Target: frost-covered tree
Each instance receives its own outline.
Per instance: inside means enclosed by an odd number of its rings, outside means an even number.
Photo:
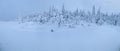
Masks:
[[[65,15],[66,13],[66,11],[63,3],[62,9],[62,13],[60,14]]]
[[[99,16],[100,18],[101,14],[101,8],[99,8],[97,12],[97,16]]]

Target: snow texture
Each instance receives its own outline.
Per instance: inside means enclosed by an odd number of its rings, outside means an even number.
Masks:
[[[76,28],[59,27],[55,26],[49,25],[46,24],[42,25],[31,23],[20,24],[17,22],[0,22],[0,50],[3,51],[119,51],[120,45],[120,31],[119,27],[112,26],[106,25],[100,26],[93,24],[89,24],[85,22],[83,22],[85,24],[82,24],[82,22],[81,23],[81,25],[75,27],[78,27]]]

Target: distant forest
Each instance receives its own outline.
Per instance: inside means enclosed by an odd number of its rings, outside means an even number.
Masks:
[[[109,15],[106,13],[102,13],[101,8],[97,9],[95,8],[97,7],[93,6],[91,12],[86,12],[83,10],[76,9],[75,11],[69,11],[66,9],[65,8],[64,4],[61,9],[56,9],[54,6],[49,8],[49,11],[38,14],[34,14],[23,17],[18,17],[17,20],[21,23],[32,22],[40,24],[50,24],[48,23],[53,24],[55,24],[59,26],[59,27],[62,26],[78,25],[79,25],[81,21],[88,22],[89,23],[93,23],[99,25],[107,24],[116,26],[120,26],[120,14],[109,14]]]

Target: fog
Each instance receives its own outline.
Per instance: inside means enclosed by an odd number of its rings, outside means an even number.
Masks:
[[[120,0],[0,0],[0,21],[5,21],[12,20],[19,16],[25,16],[31,14],[39,13],[45,11],[49,9],[49,7],[54,5],[56,8],[62,8],[60,7],[64,4],[66,8],[66,9],[70,10],[74,10],[78,8],[78,9],[87,10],[85,11],[90,11],[93,5],[94,5],[98,8],[101,7],[102,11],[104,11],[106,13],[113,13],[111,12],[115,13],[119,13],[120,11],[119,11],[120,9],[119,4]]]

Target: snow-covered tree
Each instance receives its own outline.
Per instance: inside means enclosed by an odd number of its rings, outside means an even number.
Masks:
[[[93,5],[92,11],[92,15],[95,15],[96,13],[95,5],[94,7]]]

